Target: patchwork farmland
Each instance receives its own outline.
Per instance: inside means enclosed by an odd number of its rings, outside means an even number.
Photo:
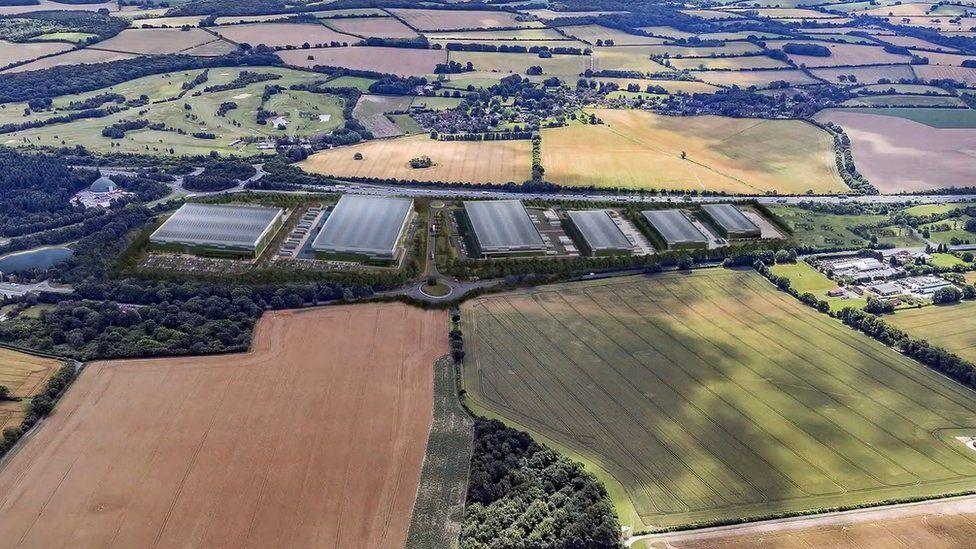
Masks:
[[[779,292],[754,271],[710,269],[689,273],[561,285],[480,298],[463,305],[467,350],[465,384],[471,406],[524,428],[584,463],[605,481],[625,524],[640,527],[662,527],[875,502],[896,498],[934,495],[976,488],[976,454],[955,437],[975,434],[976,394]]]
[[[267,313],[258,324],[251,352],[241,355],[89,363],[50,419],[0,469],[0,536],[27,546],[256,546],[403,547],[407,535],[431,421],[434,361],[446,352],[446,313],[386,304]]]

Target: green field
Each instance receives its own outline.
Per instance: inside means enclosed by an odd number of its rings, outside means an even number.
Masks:
[[[280,136],[300,136],[329,132],[343,124],[343,100],[337,96],[288,89],[291,85],[323,79],[321,75],[281,68],[260,67],[245,69],[257,73],[273,73],[281,76],[277,80],[258,82],[229,90],[205,92],[204,88],[229,83],[239,76],[242,69],[232,68],[210,69],[208,80],[180,97],[184,84],[193,80],[201,71],[191,71],[146,77],[94,92],[54,99],[55,109],[63,109],[71,102],[109,92],[123,94],[128,101],[144,95],[150,103],[100,118],[85,119],[0,135],[0,144],[11,146],[36,145],[57,147],[78,144],[96,152],[123,152],[164,155],[202,155],[216,149],[219,153],[249,155],[259,152],[255,143],[240,141],[247,138],[258,140]],[[102,137],[102,129],[118,122],[138,119],[165,124],[166,130],[141,129],[127,132],[121,140]],[[0,123],[49,118],[62,112],[35,112],[27,119],[17,116],[24,111],[19,104],[11,104],[0,110]],[[258,124],[256,116],[265,86],[273,84],[286,88],[264,102],[264,109],[275,113],[265,125]],[[218,107],[225,102],[237,103],[238,107],[222,116],[217,115]],[[193,133],[212,133],[217,139],[196,138]],[[285,121],[283,130],[275,121]]]
[[[920,225],[918,230],[929,230],[929,240],[937,243],[951,245],[955,243],[963,243],[963,244],[976,242],[976,234],[970,232],[965,230],[965,224],[971,217],[963,214],[957,217],[931,223]]]
[[[976,205],[976,203],[964,203],[925,204],[921,204],[904,209],[903,212],[909,215],[916,216],[925,216],[929,215],[947,213],[956,209],[963,207]]]
[[[853,299],[827,296],[826,292],[837,288],[838,284],[803,260],[792,264],[777,264],[769,268],[774,275],[787,277],[791,282],[791,287],[801,294],[810,293],[816,295],[818,299],[828,302],[832,311],[838,311],[846,307],[852,307],[862,309],[867,305],[866,299]]]
[[[976,454],[954,437],[976,434],[976,394],[779,291],[753,270],[708,270],[557,285],[475,299],[462,305],[466,352],[464,379],[469,401],[477,410],[497,416],[580,460],[606,483],[624,524],[637,528],[677,526],[704,521],[745,518],[976,489]]]
[[[937,267],[946,268],[950,268],[962,265],[963,266],[970,265],[956,255],[948,253],[935,253],[932,254],[930,263]]]
[[[900,311],[893,315],[884,318],[887,323],[900,329],[912,336],[926,340],[932,344],[946,349],[970,361],[976,361],[976,301],[965,301],[960,303],[949,305],[933,305],[920,308]]]
[[[866,246],[869,242],[849,230],[850,227],[874,223],[884,220],[884,216],[867,214],[853,215],[827,214],[793,206],[769,205],[768,209],[783,220],[793,231],[792,239],[797,245],[819,248],[830,248],[851,249]]]
[[[888,108],[855,107],[842,109],[846,111],[867,114],[872,114],[898,117],[910,120],[936,128],[976,128],[976,110],[968,109],[922,108],[894,107]]]
[[[966,105],[960,98],[943,95],[938,96],[918,95],[877,95],[875,96],[864,96],[851,99],[841,103],[845,107],[920,107],[961,108],[965,110]]]

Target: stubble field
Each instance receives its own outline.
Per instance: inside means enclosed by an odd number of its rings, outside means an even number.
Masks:
[[[975,488],[976,453],[955,437],[976,435],[976,394],[780,292],[754,271],[713,269],[682,274],[560,285],[475,299],[463,305],[466,342],[465,387],[473,407],[522,427],[580,460],[605,481],[624,523],[640,529],[882,501],[889,498],[930,495]]]
[[[829,109],[817,114],[816,118],[821,121],[830,121],[840,125],[851,139],[855,163],[859,171],[882,193],[894,193],[906,191],[917,191],[970,186],[976,173],[971,151],[976,149],[976,129],[949,129],[937,128],[896,116]],[[938,109],[939,114],[953,115],[945,109]]]
[[[399,305],[381,304],[269,313],[258,323],[252,350],[246,354],[90,363],[41,429],[0,469],[0,537],[31,547],[202,547],[402,547],[406,538],[432,417],[433,362],[446,352],[446,314]]]
[[[23,399],[19,401],[7,400],[0,401],[0,432],[7,428],[18,427],[23,419],[25,410],[30,397],[41,391],[47,381],[56,371],[61,364],[58,360],[40,357],[0,347],[0,385],[7,387],[10,391],[11,396]]]
[[[774,190],[780,193],[833,192],[846,190],[836,171],[831,140],[825,132],[806,122],[726,118],[717,116],[675,117],[660,116],[644,111],[593,109],[593,113],[604,121],[605,125],[580,125],[542,130],[542,161],[548,180],[561,185],[658,189],[694,189],[756,194]]]
[[[438,141],[430,139],[426,134],[367,142],[351,146],[331,149],[314,154],[298,165],[309,172],[338,177],[396,179],[426,181],[492,183],[522,182],[531,178],[531,142],[527,140],[487,141]],[[414,170],[409,164],[410,159],[428,155],[434,163],[432,167]],[[354,160],[356,152],[363,154],[363,160]]]

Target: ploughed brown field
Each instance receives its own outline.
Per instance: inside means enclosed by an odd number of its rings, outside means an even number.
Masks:
[[[881,193],[894,193],[906,191],[919,191],[970,186],[976,178],[976,162],[973,158],[973,152],[976,148],[976,129],[941,129],[899,117],[828,109],[815,116],[820,122],[830,121],[840,125],[851,139],[855,166]]]
[[[100,362],[90,364],[45,423],[0,471],[0,544],[30,547],[403,547],[406,538],[432,417],[433,362],[447,352],[445,312],[425,311],[399,304],[375,304],[268,313],[257,325],[251,352],[236,355]]]
[[[708,530],[681,532],[650,537],[631,545],[636,549],[817,549],[826,547],[852,549],[899,548],[953,549],[972,546],[972,541],[976,535],[976,498],[970,497],[927,502],[891,508],[866,509],[850,513],[787,520]]]

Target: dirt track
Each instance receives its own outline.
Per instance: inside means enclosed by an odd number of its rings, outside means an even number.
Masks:
[[[947,549],[970,546],[976,531],[976,495],[956,498],[807,517],[802,517],[757,523],[649,536],[632,544],[633,548],[704,549],[745,548],[750,549],[769,548],[812,549],[822,547],[868,548],[924,547],[928,549]]]
[[[5,547],[402,547],[407,533],[432,414],[432,363],[446,352],[446,314],[395,305],[350,306],[267,314],[258,325],[253,351],[243,355],[91,363],[44,426],[0,469],[0,539]]]

